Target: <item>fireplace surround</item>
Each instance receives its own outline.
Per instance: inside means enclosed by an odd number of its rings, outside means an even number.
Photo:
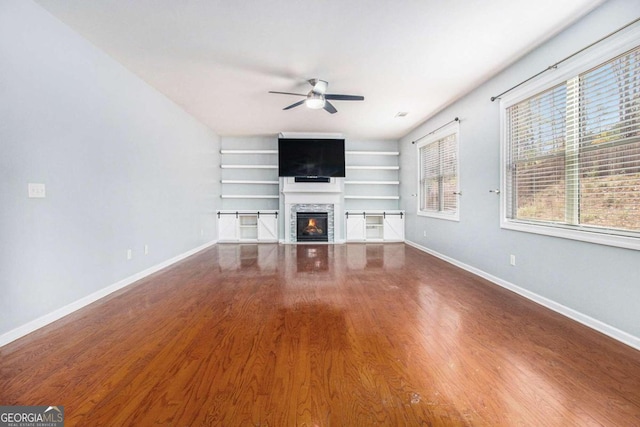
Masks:
[[[344,199],[343,193],[344,187],[343,178],[331,178],[329,183],[315,183],[295,182],[294,178],[285,177],[281,178],[281,195],[280,202],[284,228],[283,243],[298,243],[297,232],[297,213],[327,213],[327,239],[315,243],[343,243],[344,239],[341,220],[344,213],[343,207]]]
[[[326,239],[322,240],[314,240],[317,242],[334,242],[334,237],[335,233],[334,226],[334,206],[329,204],[295,204],[290,207],[291,211],[289,216],[290,220],[289,233],[289,242],[294,243],[302,241],[298,239],[298,213],[309,214],[316,214],[320,213],[326,215]],[[313,240],[306,240],[309,241],[315,241]]]

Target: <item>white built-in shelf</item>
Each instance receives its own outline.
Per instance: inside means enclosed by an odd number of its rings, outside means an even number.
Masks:
[[[348,155],[371,155],[390,156],[398,156],[400,152],[396,151],[353,151],[347,150],[346,153]]]
[[[401,183],[398,181],[345,181],[345,184],[350,185],[398,185]]]
[[[274,180],[276,181],[258,180],[221,180],[222,185],[223,184],[249,184],[270,185],[278,185],[280,181]]]
[[[257,200],[253,203],[264,203],[268,200],[277,200],[280,196],[277,190],[280,181],[271,175],[278,169],[277,160],[278,149],[220,149],[223,161],[220,166],[228,175],[233,170],[255,170],[254,176],[249,176],[245,179],[241,176],[226,175],[223,171],[220,182],[223,190],[245,193],[254,193],[258,190],[251,190],[250,186],[258,186],[270,194],[222,194],[220,199],[251,200]],[[358,195],[364,193],[369,193],[366,186],[383,186],[389,189],[401,185],[395,176],[383,177],[379,175],[385,171],[400,171],[397,161],[391,161],[394,165],[388,165],[391,157],[399,158],[399,151],[353,150],[346,150],[347,162],[346,169],[352,171],[365,171],[363,176],[359,176],[354,180],[345,179],[344,184],[350,188],[344,196],[345,200],[380,201],[396,201],[401,198],[397,195],[379,195],[380,191],[371,190],[375,195]],[[235,162],[230,159],[240,159],[240,156],[254,156],[252,161],[259,164],[228,164]],[[234,184],[238,186],[244,190],[235,190]],[[356,165],[349,165],[349,163],[356,163]],[[349,195],[349,193],[356,193],[356,195]],[[373,180],[365,180],[369,177]],[[245,224],[241,224],[243,230]],[[231,201],[227,203],[235,203]]]
[[[384,195],[389,193],[381,189],[377,189],[368,190],[366,186],[385,186],[388,190],[390,186],[399,186],[400,183],[397,177],[388,175],[383,177],[386,171],[400,171],[397,159],[399,155],[399,151],[354,150],[347,150],[347,163],[346,167],[347,171],[347,179],[344,181],[346,193],[343,198],[347,201],[353,201],[357,200],[368,201],[396,201],[400,199],[398,195]],[[396,157],[392,159],[385,160],[385,157]],[[358,177],[357,171],[363,171]],[[349,179],[350,176],[357,179]]]
[[[365,216],[365,236],[366,240],[376,240],[384,238],[384,227],[385,227],[383,215],[375,215],[371,216]]]
[[[246,149],[242,149],[240,150],[220,150],[221,155],[222,154],[243,154],[241,155],[250,154],[276,154],[279,152],[276,150],[256,150]]]
[[[236,195],[224,194],[220,196],[221,198],[234,199],[278,199],[280,195]]]
[[[277,158],[278,151],[274,149],[263,148],[245,149],[232,149],[220,149],[222,160],[220,167],[223,171],[220,181],[222,189],[221,199],[247,200],[255,200],[254,204],[259,205],[268,201],[279,198],[277,187],[280,182],[273,175],[274,171],[278,169]],[[246,234],[254,232],[245,229],[245,225],[250,229],[255,226],[252,224],[240,224],[239,229],[244,231],[240,238],[254,238],[253,234]],[[255,164],[233,164],[242,162],[241,158],[253,159],[247,161]],[[260,186],[267,194],[256,194],[264,191],[257,191],[255,186]],[[243,174],[251,172],[251,175],[244,178]],[[233,170],[241,172],[235,174]],[[237,194],[227,194],[232,192]]]
[[[396,210],[348,210],[345,212],[347,224],[346,241],[372,241],[376,242],[385,241],[404,241],[404,211]]]
[[[272,210],[263,211],[261,210],[243,211],[224,210],[217,211],[218,223],[218,242],[276,242],[278,238],[277,225],[278,227],[278,211]]]
[[[373,200],[399,200],[399,196],[361,196],[349,195],[345,195],[344,198],[347,199],[354,199]]]
[[[260,165],[262,164],[254,165],[228,165],[222,164],[221,167],[223,169],[278,169],[278,165]]]
[[[346,166],[346,169],[359,170],[398,170],[401,168],[398,166]]]

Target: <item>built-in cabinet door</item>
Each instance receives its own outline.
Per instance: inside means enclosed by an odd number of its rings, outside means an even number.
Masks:
[[[347,241],[365,241],[365,217],[362,215],[348,215],[346,221],[346,237]]]
[[[260,215],[258,218],[258,241],[278,241],[278,219],[276,215]]]
[[[386,215],[384,219],[384,230],[383,232],[385,241],[404,241],[404,220],[403,216],[399,215]]]
[[[218,240],[222,242],[225,241],[238,241],[238,228],[236,215],[230,214],[223,214],[219,216],[218,223]]]

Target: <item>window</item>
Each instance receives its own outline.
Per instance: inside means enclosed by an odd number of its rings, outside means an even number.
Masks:
[[[420,175],[419,188],[419,201],[418,214],[446,219],[459,220],[458,202],[459,196],[458,157],[458,139],[459,127],[456,123],[443,129],[429,138],[418,144],[419,171]]]
[[[573,64],[573,74],[563,76],[561,81],[555,81],[535,93],[510,101],[503,100],[503,183],[505,191],[502,227],[602,243],[631,248],[640,249],[640,47],[636,47],[604,62],[590,64],[584,59],[581,64],[582,72]]]

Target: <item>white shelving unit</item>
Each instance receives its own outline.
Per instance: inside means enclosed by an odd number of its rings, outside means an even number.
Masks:
[[[350,169],[355,170],[400,170],[399,166],[374,166],[363,165],[359,166],[346,166],[347,171],[348,170]]]
[[[365,196],[345,195],[345,199],[352,199],[373,200],[399,200],[399,196],[374,196],[376,195]]]
[[[268,185],[279,185],[279,181],[275,180],[276,181],[254,180],[221,180],[222,185],[223,184],[247,184]]]
[[[345,214],[346,228],[346,240],[349,242],[393,242],[404,241],[404,211],[395,210],[393,211],[347,211]]]
[[[220,154],[220,180],[221,186],[220,203],[217,208],[234,214],[221,215],[219,221],[220,241],[264,241],[269,228],[263,224],[262,212],[278,212],[280,205],[281,180],[278,176],[278,160],[277,139],[272,137],[230,138],[222,138]],[[396,241],[404,239],[404,225],[401,236],[390,234],[392,216],[384,217],[384,212],[396,212],[399,208],[399,187],[400,155],[397,141],[381,140],[346,140],[346,178],[337,180],[340,184],[340,202],[343,208],[338,218],[344,218],[344,211],[367,212],[366,216],[360,215],[361,223],[357,224],[357,216],[350,217],[347,224],[351,231],[346,230],[350,241]],[[253,219],[236,220],[235,211],[241,214],[256,215]],[[382,213],[382,219],[373,216],[375,212]],[[341,219],[335,218],[342,228],[345,224]],[[357,238],[353,238],[353,232],[360,233]],[[277,221],[272,229],[277,231]],[[257,217],[258,210],[261,214],[259,221]],[[267,227],[261,233],[261,227]],[[273,240],[278,240],[277,234]]]
[[[383,240],[384,234],[384,219],[382,215],[371,215],[369,216],[365,216],[365,240],[369,241],[378,240]]]
[[[257,207],[261,209],[273,209],[278,207],[279,191],[279,182],[277,174],[277,150],[273,149],[221,149],[221,194],[219,198],[223,199],[222,205],[223,209],[232,208],[246,208]]]
[[[345,193],[344,197],[347,210],[363,208],[369,209],[397,209],[399,197],[399,151],[381,150],[346,150],[346,163]]]
[[[238,217],[238,236],[240,241],[247,240],[258,240],[258,221],[257,214],[240,214]]]
[[[347,180],[346,179],[345,184],[350,185],[398,185],[401,183],[398,181],[353,181]]]
[[[220,197],[224,199],[277,199],[280,197],[277,195],[249,195],[227,194],[222,194]]]
[[[234,211],[226,210],[217,212],[219,237],[218,235],[218,241],[222,243],[227,242],[278,242],[278,211],[273,210],[265,211]]]
[[[365,151],[351,150],[347,150],[345,151],[347,155],[369,155],[390,156],[399,156],[399,151]]]

